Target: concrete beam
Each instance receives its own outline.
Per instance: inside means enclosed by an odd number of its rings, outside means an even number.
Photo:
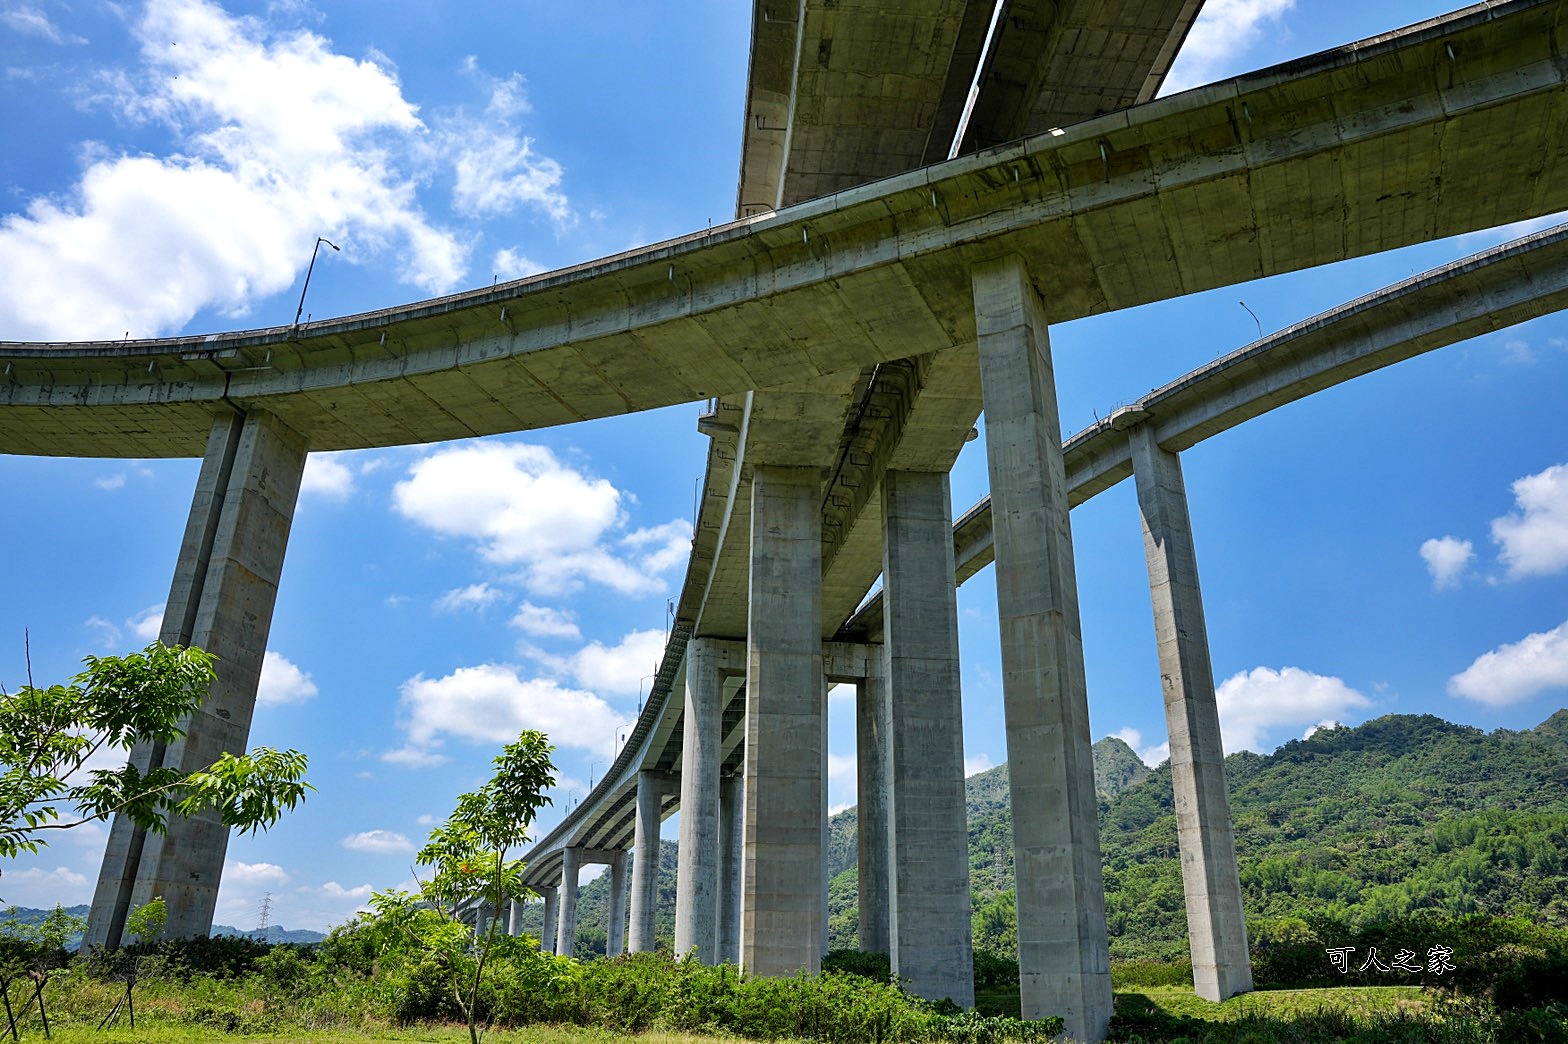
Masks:
[[[245,752],[286,546],[307,450],[304,440],[272,416],[258,410],[247,415],[225,412],[213,420],[159,637],[168,645],[197,646],[217,656],[216,678],[206,699],[184,724],[185,735],[171,744],[139,747],[130,757],[141,770],[168,765],[186,773],[207,768],[224,752]],[[86,945],[113,948],[121,944],[126,915],[158,896],[168,907],[168,938],[204,936],[210,931],[229,833],[215,812],[192,817],[171,817],[164,835],[142,832],[125,816],[114,817],[85,936]]]
[[[886,609],[886,683],[895,712],[891,716],[891,790],[888,803],[892,839],[890,925],[892,970],[914,993],[937,1001],[946,997],[966,1009],[974,1004],[967,822],[962,730],[962,709],[949,485],[946,473],[888,471],[881,486],[884,531],[884,602]]]
[[[1058,412],[1044,311],[1021,259],[1005,258],[973,267],[973,288],[985,406],[988,465],[994,508],[997,589],[1014,846],[1023,1017],[1063,1016],[1067,1035],[1087,1042],[1103,1039],[1113,1010],[1080,622]]]
[[[1051,319],[1061,321],[1568,209],[1568,182],[1548,176],[1497,179],[1496,170],[1551,171],[1568,159],[1566,70],[1556,58],[1568,43],[1568,10],[1556,0],[1511,0],[1472,8],[1368,41],[1105,116],[1044,135],[584,266],[410,306],[298,327],[122,344],[0,346],[8,371],[0,395],[0,452],[177,457],[199,453],[209,417],[226,399],[268,409],[321,449],[400,444],[533,428],[798,382],[802,374],[847,372],[972,340],[963,303],[970,260],[1015,252],[1052,271]]]
[[[1144,540],[1170,747],[1170,759],[1195,988],[1198,995],[1214,1002],[1251,990],[1253,984],[1224,765],[1224,755],[1196,559],[1179,456],[1158,447],[1152,426],[1142,423],[1129,432]]]
[[[747,972],[766,976],[819,971],[825,910],[821,886],[825,857],[822,830],[827,801],[823,777],[825,709],[820,623],[820,555],[821,477],[817,469],[757,466],[752,480],[750,599],[747,685],[744,882],[741,928],[741,964]]]

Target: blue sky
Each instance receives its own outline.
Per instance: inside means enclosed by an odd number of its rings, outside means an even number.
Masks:
[[[400,4],[395,22],[360,4],[0,2],[0,340],[137,337],[282,324],[292,319],[316,235],[343,247],[318,259],[304,310],[318,317],[358,312],[578,262],[724,221],[732,215],[742,115],[749,4]],[[217,920],[249,928],[270,891],[273,923],[320,929],[344,919],[375,889],[407,883],[413,849],[518,727],[550,731],[562,779],[545,827],[602,772],[653,671],[683,566],[705,446],[694,405],[507,438],[311,457],[289,548],[252,741],[306,750],[319,793],[270,833],[231,842]],[[1550,317],[1403,364],[1256,420],[1184,454],[1227,749],[1269,750],[1323,722],[1423,711],[1489,729],[1533,727],[1568,699],[1568,321]],[[0,458],[8,597],[0,607],[0,685],[24,683],[23,629],[39,684],[66,679],[84,656],[137,649],[157,633],[198,462]],[[1524,230],[1480,234],[1060,326],[1051,334],[1067,431],[1257,336],[1268,331]],[[1165,735],[1137,511],[1127,482],[1073,513],[1094,736],[1120,734],[1155,762]],[[1335,5],[1324,0],[1210,0],[1173,74],[1173,86],[1191,86],[1441,14],[1436,2]],[[988,570],[960,590],[966,753],[974,770],[1005,761],[993,584]],[[106,832],[89,826],[4,869],[0,898],[27,906],[88,901]],[[853,803],[853,705],[831,700],[832,806]],[[971,443],[952,475],[956,512],[985,493],[984,440]]]

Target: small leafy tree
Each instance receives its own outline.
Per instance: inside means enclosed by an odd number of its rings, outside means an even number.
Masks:
[[[524,843],[537,812],[551,800],[542,793],[554,784],[553,751],[542,732],[525,731],[494,760],[495,775],[476,792],[462,794],[452,815],[433,831],[415,861],[431,870],[417,893],[394,891],[373,894],[371,904],[378,918],[395,927],[416,951],[436,963],[469,1027],[471,1044],[480,1044],[480,991],[487,962],[497,947],[497,924],[508,900],[521,901],[531,893],[522,885],[523,862],[507,855]],[[493,914],[483,934],[461,920],[461,913],[488,906]]]
[[[156,943],[160,938],[167,923],[167,908],[164,899],[160,896],[137,908],[126,918],[125,934],[135,936],[139,944],[146,945]]]
[[[85,669],[65,685],[37,688],[30,682],[14,694],[0,692],[0,859],[47,845],[43,832],[70,828],[123,812],[139,826],[161,834],[170,815],[189,815],[216,808],[225,824],[245,832],[267,828],[314,789],[305,779],[306,755],[260,747],[245,756],[226,753],[205,770],[189,773],[161,765],[142,773],[135,765],[86,771],[87,781],[78,780],[89,761],[101,751],[128,749],[139,743],[171,743],[183,735],[183,724],[204,699],[215,676],[212,655],[193,647],[169,647],[155,641],[140,652],[121,657],[87,657]],[[75,816],[62,815],[62,807],[75,810]]]
[[[80,933],[86,924],[84,919],[66,912],[59,904],[41,921],[24,922],[17,917],[18,909],[14,906],[7,909],[8,917],[0,926],[6,942],[0,962],[0,998],[4,1003],[9,1031],[14,1040],[19,1039],[16,1021],[36,1000],[46,1039],[50,1034],[43,993],[50,970],[62,964],[64,946],[72,936]],[[18,1011],[13,1012],[9,990],[12,981],[24,973],[33,981],[33,992]]]
[[[125,934],[135,937],[139,946],[145,947],[157,943],[167,923],[167,908],[164,899],[160,895],[131,912],[126,919]],[[122,1009],[127,1010],[130,1028],[135,1028],[133,991],[140,977],[142,953],[123,954],[119,956],[122,962],[120,971],[125,981],[125,990],[99,1025],[100,1030],[113,1023]]]

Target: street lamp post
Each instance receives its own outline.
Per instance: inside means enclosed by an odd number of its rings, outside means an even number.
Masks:
[[[302,290],[293,326],[298,327],[303,308],[305,298],[313,268],[320,246],[325,243],[335,251],[341,251],[338,246],[322,237],[318,236],[314,247]]]

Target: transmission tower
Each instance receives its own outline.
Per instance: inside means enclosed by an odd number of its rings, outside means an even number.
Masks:
[[[261,901],[256,935],[265,941],[270,923],[270,916],[272,904],[271,894],[267,891]]]

